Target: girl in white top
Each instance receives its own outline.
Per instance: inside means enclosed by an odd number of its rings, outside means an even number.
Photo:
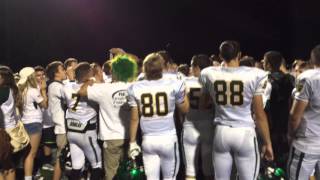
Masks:
[[[19,118],[16,111],[16,107],[20,107],[21,110],[21,97],[18,88],[15,83],[13,74],[10,68],[5,66],[0,66],[0,108],[3,114],[1,125],[5,130],[8,130],[16,127],[16,123]],[[14,159],[19,160],[20,155],[16,154],[12,154],[12,151],[8,149],[8,145],[1,144],[1,153],[9,153],[5,159],[0,160],[0,171],[2,171],[0,174],[0,179],[15,180],[15,163]],[[2,135],[1,142],[4,142],[6,137]]]
[[[25,180],[31,180],[32,176],[34,160],[40,143],[42,127],[42,120],[43,120],[41,108],[47,108],[47,104],[46,85],[44,80],[41,84],[40,89],[38,87],[35,75],[35,70],[30,67],[25,67],[19,72],[20,78],[18,85],[23,98],[23,109],[22,118],[21,118],[30,137],[31,150],[25,160],[24,164],[24,168]]]

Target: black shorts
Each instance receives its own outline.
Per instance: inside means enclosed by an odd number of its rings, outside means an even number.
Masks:
[[[49,127],[51,128],[43,128],[42,130],[42,134],[41,141],[42,145],[48,146],[51,147],[56,147],[56,136],[54,132],[54,127]]]
[[[23,149],[15,153],[10,154],[8,158],[4,161],[6,162],[0,162],[0,172],[12,169],[16,169],[20,162],[24,160],[27,155],[29,154],[31,147],[31,145],[29,144]]]

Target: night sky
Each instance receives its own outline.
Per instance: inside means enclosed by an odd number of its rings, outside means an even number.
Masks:
[[[288,0],[263,0],[247,1],[243,0],[235,1],[226,0],[222,1],[214,0],[209,1],[197,0],[30,0],[26,1],[6,0],[0,9],[1,27],[0,54],[0,64],[6,64],[16,70],[24,66],[46,65],[53,60],[59,60],[63,61],[68,57],[74,57],[80,60],[91,61],[102,63],[106,60],[107,50],[113,47],[120,47],[143,58],[146,54],[156,50],[168,49],[177,63],[188,63],[193,54],[202,53],[210,54],[217,53],[219,44],[224,40],[237,40],[241,43],[243,54],[254,56],[256,59],[260,59],[267,50],[277,50],[283,53],[286,59],[291,62],[293,58],[309,58],[310,49],[320,42],[320,1]]]

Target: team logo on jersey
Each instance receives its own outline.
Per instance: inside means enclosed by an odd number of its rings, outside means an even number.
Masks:
[[[265,80],[262,88],[265,89],[266,89],[268,81],[266,80]]]
[[[301,92],[301,91],[303,88],[303,84],[302,83],[298,83],[297,82],[296,87],[297,92]]]
[[[127,102],[127,97],[128,95],[127,90],[119,90],[112,94],[113,106],[116,107],[120,107]]]

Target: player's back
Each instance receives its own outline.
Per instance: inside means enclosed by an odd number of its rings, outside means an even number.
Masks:
[[[190,121],[194,121],[213,120],[214,118],[214,110],[212,104],[208,105],[209,106],[205,108],[207,109],[200,109],[200,104],[199,106],[200,100],[201,92],[202,87],[199,81],[199,78],[194,76],[190,76],[192,77],[186,77],[185,80],[186,90],[188,94],[190,105],[190,109],[188,113],[186,115],[186,122],[184,123],[189,123]]]
[[[168,79],[164,77],[158,80],[144,80],[135,82],[129,89],[130,104],[136,103],[141,113],[140,125],[144,135],[149,135],[170,134],[176,134],[173,116],[174,111],[175,107],[175,103],[180,100],[184,97],[184,83],[181,81],[172,79]],[[180,91],[183,90],[183,92]]]
[[[66,101],[67,106],[68,108],[66,114],[66,118],[71,118],[76,119],[83,122],[87,122],[89,120],[93,118],[97,115],[97,113],[93,106],[92,102],[89,102],[87,98],[85,97],[81,97],[76,93],[79,91],[82,84],[72,83],[67,83],[63,88],[63,95]]]
[[[204,84],[206,90],[209,90],[211,96],[213,97],[216,111],[215,112],[215,123],[229,126],[234,127],[254,127],[254,122],[251,115],[251,108],[252,100],[254,95],[262,95],[264,86],[266,86],[267,74],[265,71],[256,68],[246,67],[240,66],[242,67],[211,67],[204,69],[201,73],[201,82],[203,86]]]

